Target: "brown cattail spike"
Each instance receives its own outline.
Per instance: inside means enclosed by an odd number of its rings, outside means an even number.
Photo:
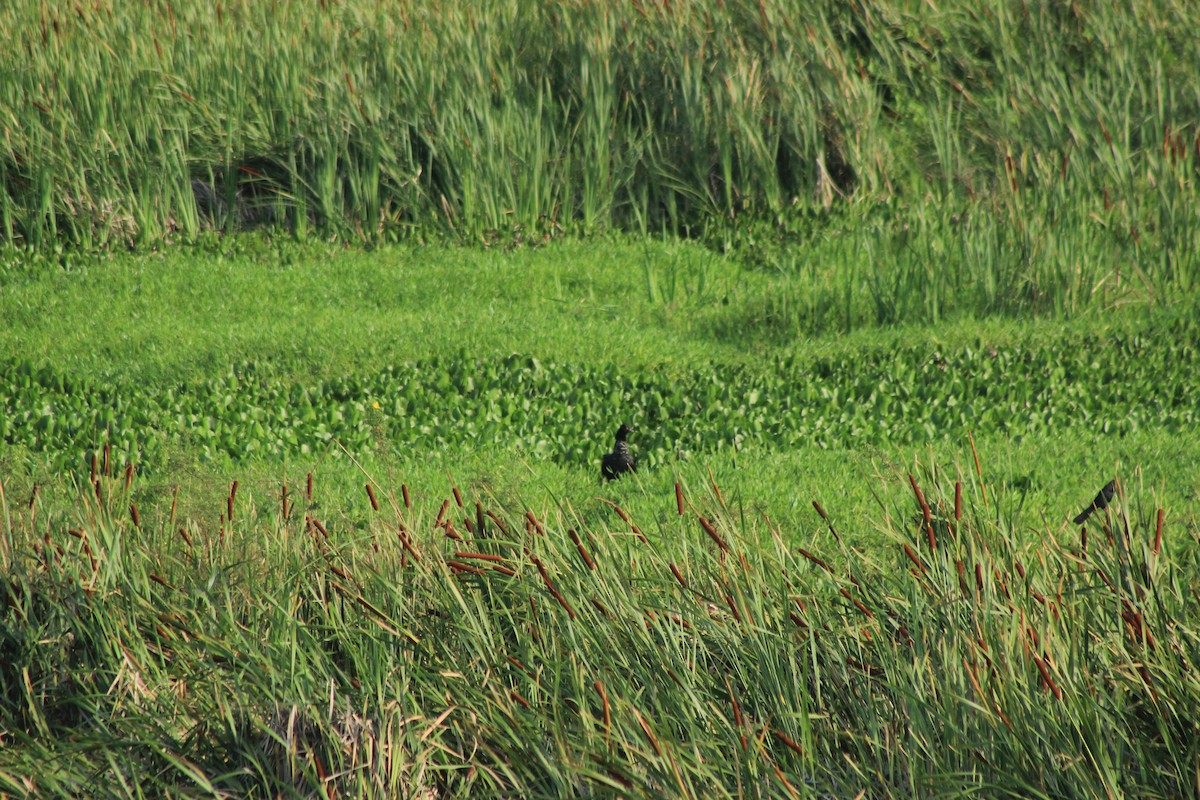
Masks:
[[[313,475],[310,471],[307,475],[306,484],[306,500],[311,502],[313,498],[314,482]]]
[[[365,484],[365,489],[371,505],[374,511],[378,512],[380,507],[373,489],[370,483]]]
[[[584,546],[578,534],[573,528],[568,528],[568,534],[577,548],[577,549],[590,571],[595,571],[596,566],[590,555]]]
[[[701,525],[710,538],[716,543],[723,552],[727,553],[731,552],[730,548],[714,527],[705,517],[701,516],[699,519]]]
[[[402,492],[403,501],[406,509],[411,509],[411,501],[409,492],[408,488],[406,484],[402,484],[401,488]]]
[[[136,502],[130,504],[130,513],[133,524],[136,528],[141,528],[140,516]]]
[[[681,484],[677,481],[675,484],[675,493],[677,504],[677,509],[678,515],[682,517],[685,513],[684,500]]]

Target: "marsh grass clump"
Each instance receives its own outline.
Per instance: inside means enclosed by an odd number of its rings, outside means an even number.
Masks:
[[[5,585],[0,600],[2,666],[0,787],[55,797],[135,781],[178,796],[273,794],[433,797],[508,795],[754,796],[968,794],[983,788],[1017,795],[1178,794],[1186,792],[1200,748],[1191,713],[1200,699],[1194,631],[1196,547],[1173,533],[1169,515],[1139,505],[1136,491],[1125,492],[1081,529],[1048,527],[1031,537],[1014,529],[1006,489],[931,465],[901,479],[911,491],[880,511],[885,545],[860,550],[854,532],[832,527],[837,509],[814,503],[820,530],[805,547],[767,518],[739,511],[712,481],[662,496],[662,513],[642,523],[622,508],[614,529],[578,501],[540,509],[505,506],[469,490],[396,492],[372,478],[337,508],[303,496],[293,515],[248,483],[205,519],[169,522],[169,510],[143,501],[139,528],[124,510],[139,498],[140,477],[101,476],[101,501],[92,486],[48,488],[40,512],[10,507]],[[474,528],[457,526],[457,493]],[[129,757],[105,758],[118,745]]]

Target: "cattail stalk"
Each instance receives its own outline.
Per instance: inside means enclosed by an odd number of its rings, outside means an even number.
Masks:
[[[704,517],[700,515],[699,521],[704,530],[723,552],[730,554],[731,550],[728,545],[716,530],[714,526]]]
[[[596,571],[596,565],[588,552],[584,546],[578,534],[573,528],[568,528],[568,535],[576,546],[579,553],[590,571]]]

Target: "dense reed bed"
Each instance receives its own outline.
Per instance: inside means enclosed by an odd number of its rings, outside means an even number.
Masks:
[[[956,219],[1001,219],[1004,240],[1035,248],[1039,230],[1087,232],[1097,223],[1131,247],[1195,243],[1195,175],[1200,139],[1198,12],[1193,4],[1159,0],[1112,5],[888,2],[628,3],[414,2],[346,2],[78,3],[19,0],[0,8],[0,121],[0,236],[35,246],[152,241],[265,224],[365,240],[439,231],[475,241],[614,228],[694,233],[741,218],[802,220],[848,203],[900,208],[934,199]],[[1163,263],[1153,269],[1178,278],[1179,264]]]
[[[577,496],[543,509],[501,504],[450,483],[439,490],[380,484],[364,473],[359,496],[324,497],[319,474],[259,491],[233,482],[217,508],[189,517],[177,512],[178,496],[148,505],[137,472],[98,455],[90,476],[16,497],[9,480],[2,500],[0,658],[0,791],[31,796],[368,796],[392,797],[525,796],[821,797],[830,796],[1181,796],[1193,791],[1200,744],[1192,713],[1199,699],[1195,537],[1120,483],[1112,506],[1081,528],[1047,526],[1030,539],[1011,526],[1012,497],[978,473],[924,466],[877,515],[889,545],[863,552],[830,510],[814,502],[810,528],[791,532],[728,501],[715,483],[675,487],[652,518],[636,519],[613,503]]]

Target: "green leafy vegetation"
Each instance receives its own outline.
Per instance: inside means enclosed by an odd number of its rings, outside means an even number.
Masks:
[[[25,362],[0,367],[0,431],[6,441],[52,454],[61,469],[79,463],[72,445],[114,443],[119,458],[156,470],[164,446],[186,444],[209,458],[287,460],[322,452],[335,441],[361,457],[383,439],[424,453],[517,442],[534,455],[585,469],[593,465],[615,419],[630,419],[639,430],[639,452],[648,468],[742,446],[815,447],[902,446],[967,435],[1020,437],[1094,429],[1119,438],[1146,429],[1177,434],[1196,430],[1200,412],[1190,391],[1200,370],[1200,326],[1183,321],[1135,335],[1072,337],[1032,346],[994,347],[981,341],[955,350],[931,351],[927,346],[863,349],[851,356],[775,359],[759,367],[714,365],[669,376],[539,361],[527,355],[484,361],[465,354],[387,367],[376,373],[301,384],[269,363],[245,363],[213,378],[161,388],[80,380]]]

